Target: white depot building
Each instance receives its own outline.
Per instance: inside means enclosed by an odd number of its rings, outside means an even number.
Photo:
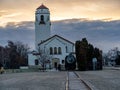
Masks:
[[[30,53],[28,56],[28,62],[29,66],[40,65],[42,61],[43,62],[45,63],[46,67],[49,67],[54,68],[58,66],[59,64],[64,65],[65,61],[64,62],[66,55],[67,55],[72,52],[74,52],[74,43],[73,43],[70,41],[58,35],[55,35],[51,36],[51,25],[50,16],[50,12],[48,8],[42,4],[42,5],[37,8],[35,14],[35,42],[36,52]]]

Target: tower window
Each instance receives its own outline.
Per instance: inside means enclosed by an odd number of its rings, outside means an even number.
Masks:
[[[54,48],[50,47],[50,55],[54,54],[53,53],[53,49]]]
[[[57,47],[54,47],[54,54],[57,54]]]
[[[44,20],[44,16],[42,14],[40,17],[40,24],[45,24]]]
[[[58,49],[58,54],[62,54],[62,51],[60,46]]]
[[[41,21],[44,21],[44,17],[45,16],[41,15]]]

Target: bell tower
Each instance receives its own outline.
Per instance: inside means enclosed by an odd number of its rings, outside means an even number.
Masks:
[[[51,25],[50,18],[50,13],[48,8],[42,4],[43,5],[41,5],[36,9],[35,16],[35,46],[37,51],[38,47],[38,44],[42,42],[50,37],[50,29]]]

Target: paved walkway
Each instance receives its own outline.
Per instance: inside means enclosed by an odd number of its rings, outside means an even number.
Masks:
[[[65,90],[65,85],[67,73],[65,72],[27,72],[23,73],[17,73],[3,74],[1,75],[0,73],[0,90]]]
[[[88,88],[86,88],[86,87],[82,82],[75,74],[74,72],[69,72],[69,90],[88,90]]]
[[[103,70],[95,71],[89,71],[81,72],[77,72],[81,77],[82,79],[88,82],[95,87],[92,88],[95,90],[96,90],[95,88],[97,88],[97,89],[98,90],[120,90],[120,71],[119,70],[109,69],[111,68]]]

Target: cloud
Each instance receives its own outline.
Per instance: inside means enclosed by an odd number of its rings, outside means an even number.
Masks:
[[[1,15],[0,19],[1,23],[0,21],[0,26],[4,26],[3,27],[8,23],[12,21],[13,22],[19,22],[24,21],[22,19],[26,16],[21,12],[13,12],[15,13],[10,12],[12,13],[8,12],[10,13],[6,12],[6,14],[2,15]],[[26,20],[25,18],[24,20],[28,21],[27,20],[29,21],[29,19]]]
[[[33,21],[34,19],[34,14],[37,7],[41,5],[40,4],[44,3],[50,10],[51,14],[51,20],[59,20],[75,18],[89,18],[94,20],[98,19],[111,18],[113,20],[120,19],[120,9],[119,11],[120,0],[28,0],[17,0],[19,1],[13,0],[0,0],[0,10],[6,10],[9,12],[6,14],[16,13],[20,12],[24,14],[22,16],[22,14],[16,18],[20,19],[18,20],[21,21]],[[5,14],[0,14],[0,16],[4,15]],[[11,20],[11,22],[14,22],[14,20]],[[4,21],[2,20],[0,19],[0,21]],[[31,4],[32,2],[32,6]],[[23,18],[20,18],[21,17]]]
[[[57,21],[52,22],[52,24],[51,31],[52,35],[57,34],[64,37],[65,38],[74,42],[77,40],[81,40],[82,38],[86,37],[89,42],[97,47],[101,49],[105,52],[110,49],[115,47],[119,47],[120,49],[120,20],[109,21],[95,20],[90,20],[83,18],[81,19],[72,19]],[[0,44],[5,45],[7,42],[7,40],[17,41],[21,41],[21,42],[26,43],[31,46],[30,47],[34,48],[34,22],[24,22],[18,23],[12,22],[14,23],[9,23],[5,26],[7,27],[0,27]]]
[[[77,19],[73,19],[69,20],[65,20],[56,22],[53,22],[52,31],[53,34],[59,33],[58,34],[63,36],[64,37],[73,41],[73,42],[77,40],[81,40],[84,37],[86,37],[88,40],[90,42],[96,46],[100,48],[105,51],[106,51],[111,48],[115,47],[119,47],[120,49],[120,39],[119,41],[120,37],[120,20],[112,21],[104,22],[106,21],[97,20],[93,21],[85,20],[86,21]]]
[[[0,27],[0,44],[5,45],[7,45],[7,41],[9,40],[16,41],[20,41],[27,44],[32,48],[34,48],[34,26],[33,22],[24,22],[18,23],[12,22],[10,23],[9,23],[5,26],[7,27]]]
[[[0,10],[0,14],[1,16],[5,14],[7,11],[5,10]]]
[[[15,17],[23,14],[21,13],[11,13],[13,14],[4,15],[3,18],[10,18]]]

